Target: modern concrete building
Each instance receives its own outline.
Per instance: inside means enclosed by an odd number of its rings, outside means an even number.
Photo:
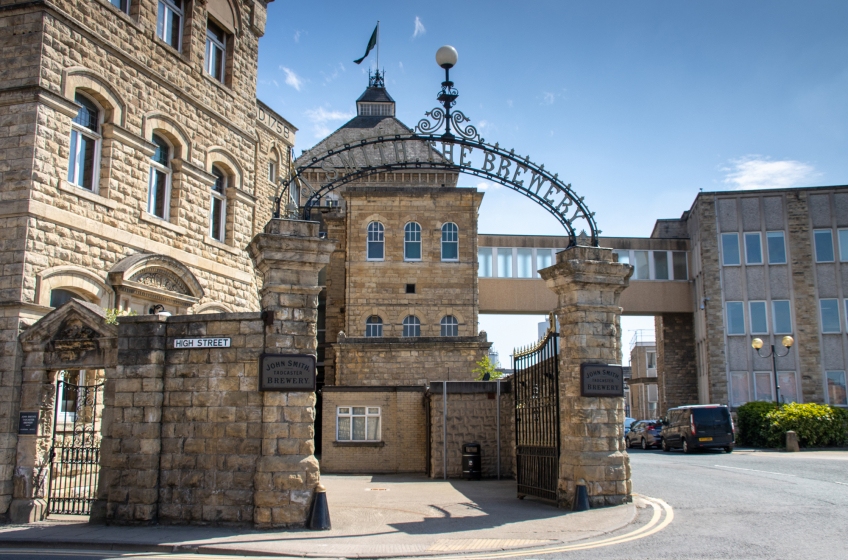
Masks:
[[[653,331],[640,331],[635,332],[630,342],[630,360],[631,376],[629,382],[629,390],[630,416],[637,419],[654,419],[658,417],[657,354]]]

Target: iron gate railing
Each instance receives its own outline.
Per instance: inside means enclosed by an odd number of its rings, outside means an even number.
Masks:
[[[72,514],[89,515],[92,503],[95,499],[100,467],[100,410],[102,403],[103,384],[88,386],[73,384],[60,379],[57,383],[53,439],[50,456],[51,465],[48,495],[48,514]]]
[[[553,322],[544,337],[535,346],[514,352],[514,375],[517,493],[519,498],[529,495],[556,502],[559,470],[560,442],[560,425],[557,352],[558,338]]]

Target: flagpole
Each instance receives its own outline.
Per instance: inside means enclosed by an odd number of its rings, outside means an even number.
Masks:
[[[377,39],[376,43],[377,53],[376,59],[377,65],[377,70],[379,73],[379,66],[380,44],[380,32],[379,30],[380,22],[378,19],[377,26]]]

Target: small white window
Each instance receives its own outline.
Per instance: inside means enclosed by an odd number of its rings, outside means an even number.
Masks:
[[[688,261],[686,252],[678,251],[672,252],[674,280],[688,280]]]
[[[275,183],[277,179],[277,162],[270,160],[268,170],[268,180],[273,183]]]
[[[786,256],[785,237],[783,231],[778,231],[776,232],[767,232],[768,262],[770,264],[786,264],[787,261]]]
[[[536,249],[536,272],[535,277],[540,278],[539,270],[552,266],[553,262],[553,250],[549,249]],[[619,253],[619,262],[623,262],[627,263],[629,260],[629,252]],[[626,254],[628,260],[622,261],[622,254]]]
[[[219,82],[224,83],[225,79],[226,34],[220,27],[210,20],[207,23],[206,43],[205,58],[205,69],[207,73]]]
[[[360,406],[347,406],[345,407],[337,407],[337,427],[336,440],[340,442],[353,442],[380,441],[381,435],[380,428],[380,407]]]
[[[845,371],[826,371],[828,394],[828,402],[832,405],[848,405],[848,391],[846,391],[846,378]]]
[[[215,177],[215,182],[212,186],[211,191],[210,233],[210,236],[215,240],[223,242],[225,238],[226,201],[226,191],[228,178],[224,172],[216,166],[212,166],[212,173]]]
[[[68,173],[68,182],[95,193],[98,178],[100,151],[100,139],[101,112],[93,101],[79,92],[75,96],[75,101],[81,105],[76,117],[72,120],[70,142],[70,153]]]
[[[458,320],[453,316],[449,315],[442,318],[440,324],[441,330],[440,335],[443,337],[454,337],[458,336]]]
[[[755,396],[755,400],[760,401],[774,401],[774,396],[772,378],[771,372],[754,372]]]
[[[411,315],[404,318],[403,323],[403,337],[420,337],[421,335],[420,321],[415,315]]]
[[[110,0],[110,3],[116,8],[124,13],[129,14],[130,2],[129,0]]]
[[[791,305],[789,300],[774,300],[772,303],[773,332],[776,334],[792,334]]]
[[[148,200],[148,213],[165,220],[169,220],[169,213],[172,173],[170,165],[171,155],[171,146],[161,137],[154,134],[151,141],[157,146],[151,160]]]
[[[750,397],[749,372],[731,372],[731,404],[734,406],[740,406],[750,401]]]
[[[740,264],[740,254],[738,233],[721,233],[722,249],[722,262],[724,266],[734,266]]]
[[[478,276],[482,278],[492,277],[492,267],[493,265],[492,248],[488,247],[478,248]]]
[[[799,402],[796,379],[796,374],[793,370],[786,372],[778,372],[778,382],[780,393],[780,399],[781,403],[790,403]]]
[[[497,248],[497,276],[500,278],[512,278],[512,272],[513,248]]]
[[[418,261],[422,260],[421,226],[417,223],[411,222],[405,225],[404,232],[404,261]]]
[[[646,362],[647,369],[652,370],[656,370],[657,365],[656,358],[656,352],[646,352]],[[656,371],[652,371],[654,372],[649,372],[648,376],[655,377],[656,375]]]
[[[535,271],[533,267],[533,248],[518,248],[516,251],[517,275],[518,278],[533,278]]]
[[[640,280],[646,280],[650,279],[649,251],[634,251],[634,275],[633,279]]]
[[[181,38],[183,11],[183,0],[159,0],[157,16],[157,36],[172,47],[181,51]]]
[[[818,230],[814,231],[815,252],[816,262],[834,262],[834,252],[832,230],[827,230]]]
[[[454,223],[447,223],[442,226],[441,257],[441,261],[458,261],[458,226]]]
[[[745,329],[744,303],[742,302],[726,302],[727,326],[727,335],[745,335]]]
[[[653,251],[654,267],[654,279],[661,280],[669,280],[669,271],[668,252],[664,251]]]
[[[761,236],[759,232],[744,234],[745,245],[746,265],[756,265],[763,264],[763,260],[761,240]]]
[[[838,301],[837,299],[820,299],[820,305],[822,332],[825,333],[837,333],[841,332],[841,326]]]
[[[367,228],[367,260],[372,261],[382,261],[384,258],[384,226],[379,222],[370,222]]]
[[[766,306],[766,301],[749,301],[750,334],[768,334],[768,326]]]
[[[365,337],[383,337],[383,324],[382,320],[379,316],[373,315],[366,320],[366,326]]]

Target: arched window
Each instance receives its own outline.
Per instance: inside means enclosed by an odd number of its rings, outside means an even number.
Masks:
[[[268,173],[268,180],[272,183],[276,184],[278,175],[279,163],[279,155],[276,149],[272,149],[269,154]]]
[[[420,321],[415,315],[411,315],[406,317],[403,321],[403,337],[421,337]]]
[[[441,261],[458,261],[458,226],[454,223],[447,223],[442,226],[441,257]]]
[[[50,306],[56,308],[61,306],[73,299],[84,300],[84,299],[76,293],[69,290],[61,289],[52,289],[50,292]]]
[[[441,330],[440,335],[443,337],[454,337],[458,336],[458,320],[453,316],[450,315],[443,317],[440,323]]]
[[[383,324],[382,320],[379,316],[373,315],[366,320],[366,326],[365,337],[383,337]]]
[[[404,260],[409,261],[420,261],[422,252],[421,249],[421,227],[418,223],[410,222],[406,224],[404,231]]]
[[[226,189],[228,185],[228,177],[219,167],[212,165],[212,173],[215,177],[215,182],[211,188],[210,225],[210,235],[213,239],[223,242],[225,238],[226,200]]]
[[[172,172],[170,167],[171,153],[171,148],[168,141],[154,133],[151,141],[157,146],[151,160],[151,166],[148,199],[148,213],[165,220],[169,220],[169,208]]]
[[[384,259],[384,226],[379,222],[372,222],[368,224],[367,233],[367,260],[375,260],[380,261]]]
[[[100,147],[100,122],[101,112],[93,101],[80,93],[75,93],[75,101],[82,106],[72,121],[70,144],[70,153],[68,173],[68,182],[94,192],[97,179],[97,171]]]

